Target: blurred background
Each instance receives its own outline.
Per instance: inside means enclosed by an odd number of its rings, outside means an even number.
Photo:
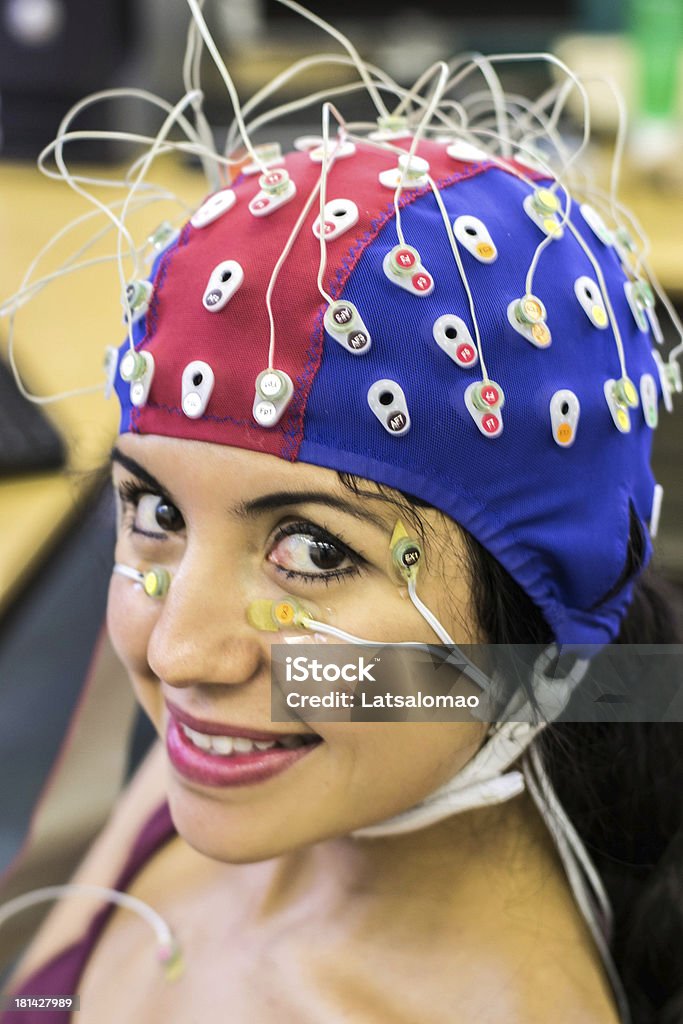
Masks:
[[[662,129],[659,150],[673,147],[665,121],[674,125],[683,86],[679,72],[683,10],[680,0],[556,0],[551,4],[533,0],[483,0],[473,5],[456,5],[448,0],[424,0],[420,2],[346,0],[343,6],[329,1],[312,5],[316,13],[329,19],[356,42],[366,58],[380,65],[401,84],[410,84],[434,59],[469,50],[496,52],[552,49],[582,73],[613,76],[624,92],[637,128]],[[169,98],[176,97],[189,10],[181,0],[102,0],[96,6],[86,0],[2,0],[0,7],[0,79],[2,150],[6,157],[31,157],[51,138],[68,107],[90,91],[118,84],[137,84]],[[334,49],[336,45],[313,26],[273,0],[207,0],[204,12],[243,96],[247,96],[289,63],[317,48]],[[229,117],[223,85],[207,61],[205,81],[210,122],[224,124]],[[330,83],[330,71],[313,70],[293,87],[297,93]],[[605,98],[593,115],[605,132],[615,125],[612,106]],[[526,67],[515,74],[527,87],[545,71]]]
[[[106,478],[107,455],[116,426],[115,404],[93,394],[42,407],[25,402],[6,369],[9,320],[0,318],[0,844],[0,902],[31,887],[64,881],[152,738],[137,714],[102,630],[113,539],[113,514]],[[328,2],[312,7],[352,38],[362,55],[408,86],[433,60],[471,49],[486,53],[551,49],[584,76],[612,76],[626,97],[631,124],[620,194],[651,236],[653,268],[679,309],[683,306],[683,75],[682,70],[683,0],[479,0],[471,6],[446,0]],[[0,0],[0,303],[19,287],[25,268],[54,232],[88,208],[65,186],[39,176],[34,158],[54,136],[66,111],[86,93],[122,85],[144,88],[175,102],[182,93],[181,68],[189,11],[181,0]],[[119,343],[123,334],[114,268],[95,265],[47,290],[16,317],[16,358],[26,385],[38,395],[102,380],[102,348]],[[291,62],[316,51],[336,52],[336,43],[273,0],[207,0],[204,12],[244,100]],[[675,584],[683,584],[683,499],[679,416],[663,413],[655,439],[655,474],[666,492],[656,554],[661,569]],[[132,104],[106,104],[84,114],[76,126],[155,132],[159,123]],[[589,158],[599,171],[614,140],[617,109],[598,82],[590,91],[594,141]],[[200,202],[206,186],[198,167],[164,159],[160,164],[160,179],[192,203]],[[206,60],[203,73],[208,116],[220,142],[233,115],[215,67]],[[131,157],[129,148],[88,141],[69,151],[91,175]],[[506,69],[505,89],[536,96],[552,83],[547,66],[526,63]],[[35,926],[38,912],[21,915],[0,932],[0,977]],[[280,93],[281,101],[334,84],[331,71],[312,69]],[[302,113],[278,127],[277,142],[320,129]],[[167,215],[178,219],[178,208],[161,206],[142,214],[142,225],[151,232]],[[349,119],[369,115],[367,101],[351,99],[343,108]],[[569,139],[579,135],[571,110],[561,127]],[[256,142],[272,141],[268,130]]]

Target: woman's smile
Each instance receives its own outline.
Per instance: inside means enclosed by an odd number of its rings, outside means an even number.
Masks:
[[[312,751],[323,739],[314,733],[271,732],[216,722],[205,722],[194,717],[167,700],[166,750],[170,761],[176,770],[188,780],[209,786],[242,786],[266,781],[286,770]]]

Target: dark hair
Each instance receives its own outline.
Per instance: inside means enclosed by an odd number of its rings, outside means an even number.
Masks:
[[[612,953],[630,1003],[634,1024],[681,1024],[683,1020],[683,723],[568,723],[549,725],[539,739],[546,767],[560,800],[584,842],[602,878],[612,902],[615,923]],[[482,632],[491,644],[546,644],[554,637],[540,610],[500,564],[471,534],[461,528],[469,566],[473,606]],[[632,600],[616,643],[680,643],[683,637],[680,596],[649,567],[636,580]],[[363,489],[366,484],[347,474],[339,474],[342,483],[360,496],[369,495],[391,501],[424,537],[425,527],[418,509],[429,507],[424,501],[373,484],[371,492]],[[630,547],[627,559],[633,572],[639,568]]]

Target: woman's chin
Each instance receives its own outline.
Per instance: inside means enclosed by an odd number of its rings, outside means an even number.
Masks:
[[[172,819],[176,830],[189,846],[202,855],[221,862],[237,864],[252,863],[271,859],[305,844],[306,840],[297,840],[294,835],[290,836],[283,829],[281,820],[269,822],[267,815],[262,812],[256,814],[254,808],[246,804],[230,807],[218,802],[211,795],[183,782],[173,781],[168,788],[168,801]]]

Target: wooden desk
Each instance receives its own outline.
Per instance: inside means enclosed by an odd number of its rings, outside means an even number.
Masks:
[[[100,393],[65,400],[43,407],[68,444],[67,472],[36,474],[0,482],[0,612],[5,608],[14,593],[78,514],[97,479],[97,469],[105,464],[118,422],[117,402]],[[24,382],[33,393],[46,394],[103,382],[103,357],[105,345],[122,343],[124,332],[119,304],[116,266],[113,262],[78,272],[49,286],[17,314],[14,349]],[[30,262],[55,231],[91,208],[64,184],[47,180],[30,164],[0,164],[0,296],[3,300],[17,289]],[[198,203],[207,190],[201,175],[169,165],[162,167],[163,183],[191,203]],[[149,233],[165,218],[179,218],[178,205],[159,202],[138,217],[137,223]],[[5,355],[7,333],[5,320],[0,321],[0,341]],[[113,231],[107,243],[96,252],[113,252],[116,243]],[[86,232],[73,236],[72,249],[87,238]],[[47,271],[57,265],[46,263]]]
[[[107,403],[100,394],[69,399],[46,407],[47,413],[67,440],[69,453],[67,472],[36,475],[0,483],[0,612],[5,607],[17,588],[77,515],[96,479],[94,472],[105,463],[117,425],[117,408],[114,398]],[[103,381],[102,360],[105,345],[120,343],[124,335],[114,263],[82,271],[49,287],[18,314],[16,329],[17,359],[28,386],[40,395]],[[64,184],[45,179],[30,165],[0,164],[0,293],[4,299],[17,288],[31,259],[58,228],[90,208]],[[654,269],[670,292],[683,294],[683,211],[681,203],[632,185],[622,191],[624,201],[633,207],[651,237]],[[202,175],[168,163],[154,176],[193,205],[199,202],[206,190]],[[157,204],[141,218],[149,233],[166,217],[177,218],[178,206]],[[112,251],[115,241],[113,234],[108,246],[99,251]]]

